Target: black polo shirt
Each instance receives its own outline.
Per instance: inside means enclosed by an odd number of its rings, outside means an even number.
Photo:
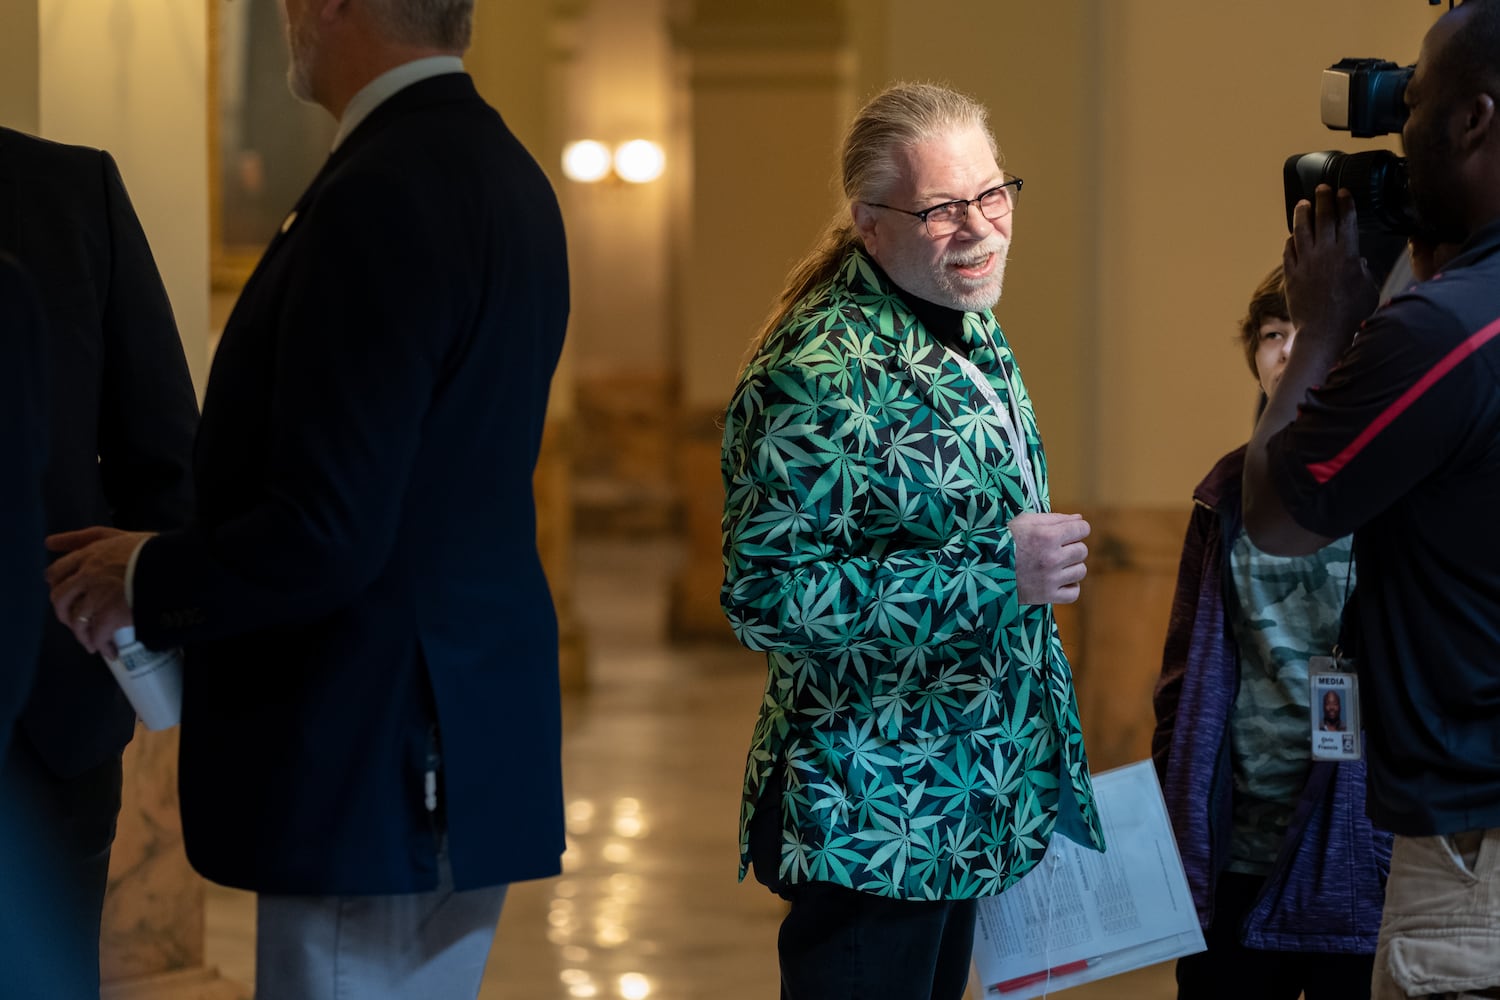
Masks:
[[[1399,834],[1417,836],[1500,826],[1500,470],[1500,226],[1499,221],[1478,232],[1440,275],[1397,296],[1366,320],[1346,355],[1304,403],[1296,420],[1270,442],[1272,480],[1295,521],[1331,539],[1353,532],[1358,575],[1357,651],[1369,755],[1369,815],[1376,824]]]

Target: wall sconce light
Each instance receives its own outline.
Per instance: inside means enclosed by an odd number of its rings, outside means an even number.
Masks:
[[[611,173],[623,181],[636,184],[648,183],[660,177],[665,167],[665,155],[660,145],[649,140],[637,139],[622,143],[613,149],[596,140],[586,139],[570,143],[563,149],[562,164],[564,175],[575,182],[594,183],[606,180]]]
[[[643,139],[636,139],[624,143],[615,149],[613,159],[614,172],[628,183],[647,183],[655,180],[662,174],[665,162],[664,152],[657,143]]]
[[[562,165],[565,176],[574,181],[586,183],[593,183],[603,180],[610,172],[612,164],[612,155],[607,146],[595,140],[581,140],[569,144],[563,149]]]

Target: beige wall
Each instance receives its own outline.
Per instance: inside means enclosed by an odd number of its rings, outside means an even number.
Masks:
[[[0,124],[34,134],[38,127],[39,103],[38,52],[37,48],[38,18],[36,0],[0,0]]]
[[[885,1],[885,25],[863,60],[882,66],[888,78],[945,78],[989,103],[1009,168],[1028,178],[1005,295],[997,312],[1017,351],[1039,412],[1054,472],[1053,496],[1079,502],[1135,506],[1180,506],[1215,457],[1247,438],[1255,390],[1231,339],[1249,292],[1278,259],[1285,234],[1280,177],[1282,160],[1294,151],[1375,146],[1322,128],[1318,118],[1319,72],[1343,55],[1371,55],[1409,62],[1437,12],[1419,0],[1261,0],[1255,3],[1168,3],[1163,0],[1061,0],[1047,4],[1005,4],[1003,18],[988,0]],[[969,25],[973,30],[933,31],[933,25]]]
[[[509,0],[476,0],[472,46],[465,55],[465,65],[482,97],[499,111],[509,128],[545,170],[558,194],[565,217],[569,208],[558,162],[561,141],[560,58],[561,41],[553,33],[553,11],[544,3],[516,3]],[[578,352],[572,326],[553,382],[548,407],[549,421],[567,421],[574,413],[572,363]]]
[[[830,180],[846,113],[843,98],[851,77],[841,7],[832,0],[762,0],[757,4],[734,5],[700,0],[678,31],[680,86],[692,96],[685,113],[693,150],[690,204],[678,249],[680,350],[683,410],[693,415],[720,410],[727,401],[750,337],[768,312],[791,265],[807,250],[837,208]]]
[[[1081,498],[1088,494],[1093,472],[1084,445],[1095,422],[1095,344],[1098,326],[1097,164],[1099,160],[1097,26],[1098,0],[1008,5],[1001,19],[989,3],[942,0],[918,5],[888,0],[883,49],[859,53],[869,91],[895,80],[918,79],[949,83],[987,103],[1006,168],[1027,180],[1015,223],[1013,248],[1004,297],[996,312],[1019,358],[1040,418],[1048,449],[1054,498]],[[965,24],[972,30],[933,32],[932,24]]]
[[[546,154],[556,143],[552,79],[554,54],[549,33],[549,11],[544,3],[514,3],[507,0],[476,0],[474,31],[471,49],[465,54],[465,64],[482,96],[499,110],[512,132],[521,140],[556,181],[555,158]]]
[[[208,201],[206,67],[207,8],[203,0],[154,0],[148,3],[113,0],[82,4],[56,0],[40,0],[40,134],[55,140],[107,148],[116,158],[168,289],[195,381],[201,390],[207,366],[208,295]]]
[[[659,181],[632,185],[614,177],[592,185],[563,180],[573,273],[577,284],[573,313],[575,369],[580,380],[629,373],[659,373],[670,364],[667,274],[669,261],[668,188],[685,167],[673,159]],[[562,114],[563,142],[591,138],[612,146],[638,137],[667,144],[670,124],[668,43],[663,0],[592,0],[576,20],[570,41],[573,55],[567,63]]]

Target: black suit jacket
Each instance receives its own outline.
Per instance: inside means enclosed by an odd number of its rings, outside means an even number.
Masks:
[[[199,514],[188,530],[161,535],[143,547],[134,580],[137,632],[148,646],[186,645],[180,784],[186,852],[198,871],[218,882],[273,893],[399,893],[434,887],[438,832],[445,821],[455,883],[466,888],[554,874],[563,848],[556,621],[536,547],[532,478],[567,315],[567,273],[561,217],[546,177],[463,73],[423,79],[381,104],[331,156],[257,266],[228,322],[211,370],[195,462]],[[425,807],[424,778],[435,737],[443,760],[440,814]]]
[[[146,239],[111,156],[98,150],[53,143],[0,127],[0,249],[16,256],[37,284],[48,328],[51,450],[44,483],[48,533],[100,524],[143,530],[181,526],[191,510],[190,456],[197,415],[196,400],[170,306]],[[86,653],[48,610],[36,683],[18,728],[59,777],[78,773],[119,753],[134,732],[134,714],[100,658]]]
[[[0,608],[5,609],[5,654],[0,666],[0,762],[4,757],[13,724],[31,689],[45,605],[45,589],[40,584],[44,561],[43,473],[48,439],[46,406],[44,325],[34,287],[14,260],[0,253],[0,461],[6,470],[0,477]]]

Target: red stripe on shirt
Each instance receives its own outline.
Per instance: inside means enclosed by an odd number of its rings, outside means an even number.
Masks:
[[[1372,440],[1450,371],[1500,333],[1500,320],[1496,320],[1478,331],[1454,348],[1374,419],[1360,434],[1335,456],[1327,460],[1310,464],[1306,467],[1318,485],[1324,485],[1356,457]]]

